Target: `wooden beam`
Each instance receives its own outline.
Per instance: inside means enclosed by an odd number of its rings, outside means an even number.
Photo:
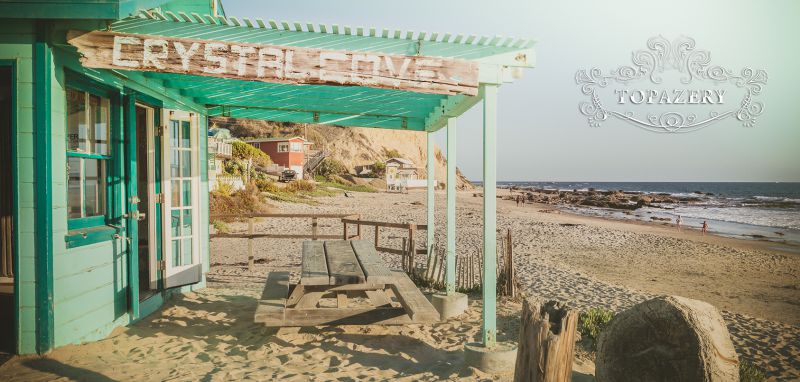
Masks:
[[[459,94],[478,95],[478,65],[477,61],[437,57],[415,56],[317,49],[301,47],[243,43],[100,31],[87,32],[71,30],[67,35],[67,42],[79,49],[82,66],[95,68],[175,73],[276,83],[360,86],[449,95]]]

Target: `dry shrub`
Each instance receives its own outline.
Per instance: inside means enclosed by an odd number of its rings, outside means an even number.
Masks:
[[[301,191],[310,192],[314,191],[316,187],[314,183],[306,180],[296,180],[291,182],[286,186],[285,190],[289,192],[294,192]]]
[[[281,191],[281,188],[274,181],[265,179],[256,179],[254,182],[259,191],[273,193]]]
[[[236,220],[236,217],[217,218],[213,218],[214,215],[244,215],[252,213],[264,213],[269,211],[269,206],[264,202],[258,189],[255,184],[251,183],[242,190],[236,191],[229,195],[227,195],[217,192],[212,192],[209,199],[210,211],[213,220],[219,220],[228,222]]]
[[[339,175],[329,175],[327,178],[328,181],[333,183],[337,183],[343,185],[354,185],[354,183],[346,179]]]

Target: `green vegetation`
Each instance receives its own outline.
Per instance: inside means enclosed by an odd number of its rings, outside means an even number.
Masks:
[[[761,382],[766,380],[766,378],[762,372],[756,366],[749,362],[745,361],[740,361],[739,368],[740,382]]]
[[[381,161],[377,161],[373,164],[372,169],[372,173],[373,173],[375,177],[383,177],[385,174],[386,170],[386,166],[385,162]]]
[[[384,150],[384,154],[389,158],[397,158],[402,157],[402,156],[398,150],[394,149],[389,149],[385,147],[382,149]]]
[[[347,168],[342,162],[332,158],[327,158],[322,161],[318,167],[316,171],[316,175],[321,176],[327,178],[332,175],[340,175],[347,174],[348,172]]]
[[[272,163],[271,158],[265,153],[256,147],[241,141],[232,141],[232,155],[235,159],[246,160],[252,159],[254,165],[262,167]]]
[[[588,340],[592,350],[596,350],[597,342],[600,335],[614,317],[614,312],[612,311],[600,308],[592,308],[587,311],[580,314],[578,329],[582,337],[582,340]]]

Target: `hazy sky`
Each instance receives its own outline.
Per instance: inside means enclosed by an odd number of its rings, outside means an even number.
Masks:
[[[529,37],[536,40],[537,67],[525,71],[523,78],[500,88],[498,119],[498,180],[593,181],[800,181],[800,67],[796,36],[800,36],[800,0],[769,1],[721,1],[676,0],[666,1],[456,1],[406,0],[398,2],[356,0],[279,1],[224,0],[227,15],[291,21],[335,23],[342,25],[438,32]],[[573,79],[577,70],[598,67],[605,72],[631,62],[631,51],[644,49],[648,38],[659,35],[671,40],[682,35],[696,39],[697,48],[711,51],[712,63],[738,71],[745,66],[768,71],[769,80],[761,98],[766,108],[753,128],[745,128],[736,119],[728,119],[692,133],[660,135],[617,120],[609,120],[600,128],[590,128],[577,106],[584,99]],[[482,105],[478,105],[458,119],[458,165],[471,180],[482,179]],[[434,134],[438,143],[444,147],[444,130]],[[737,102],[728,98],[725,105]]]

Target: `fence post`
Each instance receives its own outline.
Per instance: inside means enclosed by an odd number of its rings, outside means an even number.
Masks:
[[[357,226],[357,234],[356,232],[357,239],[361,240],[361,225],[360,222]],[[361,216],[359,213],[356,218],[360,221],[361,220]]]
[[[374,244],[376,248],[378,247],[379,239],[379,226],[377,225],[375,225],[375,236],[374,240],[375,240]]]
[[[403,254],[401,258],[401,261],[403,269],[407,271],[407,253],[408,255],[407,246],[407,238],[402,238],[402,252]]]
[[[312,217],[312,240],[317,240],[317,238],[318,222],[317,217]]]
[[[252,216],[248,220],[248,269],[252,269],[254,265],[253,244],[253,239],[252,235],[254,234],[254,220]]]
[[[408,252],[410,256],[409,261],[409,271],[413,273],[414,269],[415,245],[414,237],[414,233],[417,227],[412,221],[409,225],[409,237]]]
[[[347,240],[347,225],[346,221],[343,220],[347,218],[343,218],[342,220],[343,226],[343,240]]]

